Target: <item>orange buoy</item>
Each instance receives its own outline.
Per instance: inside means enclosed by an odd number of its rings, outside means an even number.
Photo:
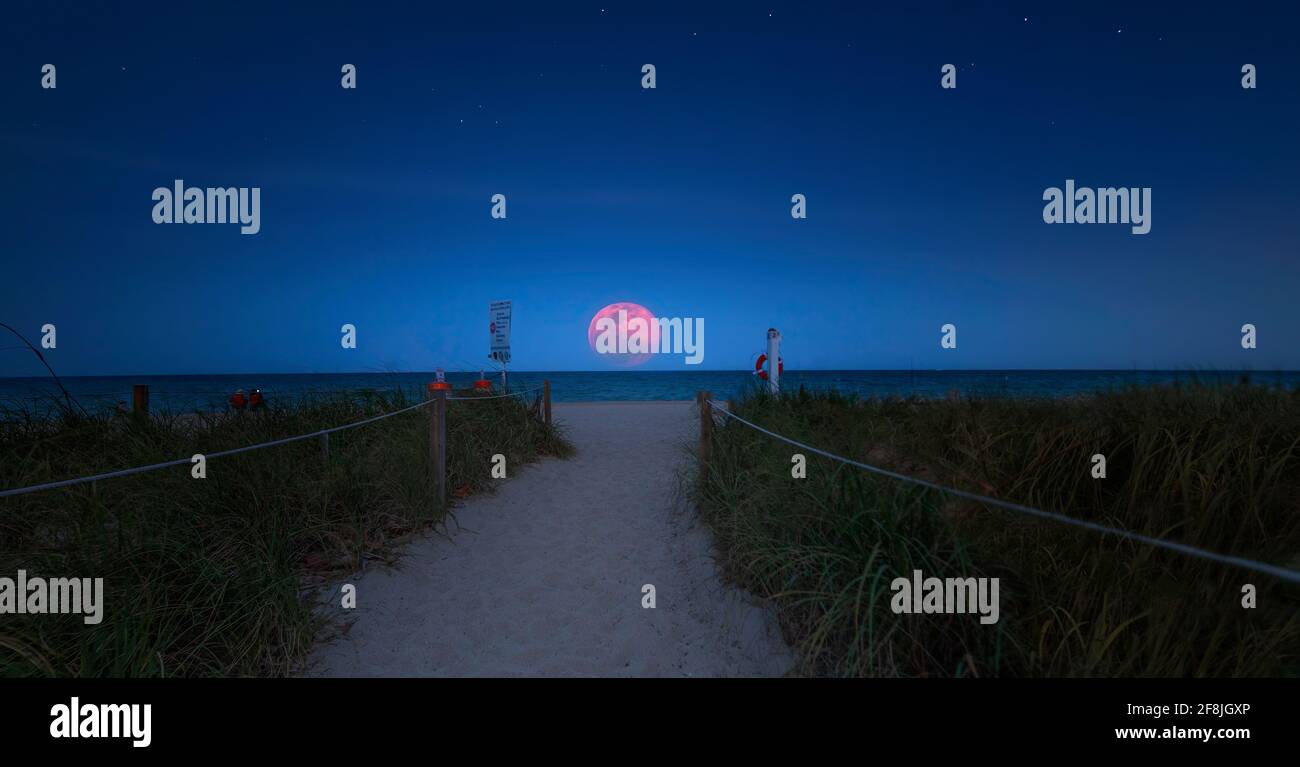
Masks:
[[[478,390],[491,390],[492,386],[491,382],[486,379],[479,379],[474,382],[474,388]]]
[[[429,383],[427,388],[430,392],[439,391],[448,391],[452,389],[451,384],[445,381],[445,374],[443,368],[437,368],[435,372],[436,378],[434,381]]]
[[[767,360],[767,355],[764,353],[759,355],[755,365],[755,369],[756,373],[761,380],[768,380],[769,376],[767,371],[763,368],[764,364]],[[778,373],[784,375],[784,369],[783,360],[778,357]]]

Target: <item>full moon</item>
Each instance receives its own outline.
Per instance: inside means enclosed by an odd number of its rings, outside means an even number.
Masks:
[[[619,321],[619,312],[624,310],[628,321],[636,317],[642,317],[648,324],[651,332],[652,348],[657,348],[658,326],[653,322],[654,316],[646,307],[632,302],[618,302],[606,306],[597,312],[590,321],[588,331],[589,347],[599,356],[616,365],[631,367],[642,364],[652,356],[648,353],[632,354],[602,354],[596,351],[596,341],[599,334],[597,323],[603,318],[608,318],[617,325]]]

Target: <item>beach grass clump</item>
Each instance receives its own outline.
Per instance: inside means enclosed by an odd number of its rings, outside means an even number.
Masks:
[[[699,506],[715,530],[722,561],[733,580],[774,601],[807,674],[869,676],[1295,676],[1300,669],[1300,588],[1265,575],[954,497],[808,454],[807,479],[791,478],[791,455],[801,451],[732,421],[718,424],[708,467],[696,481]],[[833,393],[748,394],[730,404],[738,415],[778,433],[849,458],[957,488],[1142,534],[1295,569],[1300,565],[1300,393],[1245,384],[1121,389],[1068,399],[965,398],[860,399]],[[1000,620],[987,626],[970,614],[895,614],[890,607],[890,582],[915,570],[934,577],[997,577],[1000,584]],[[1093,478],[1094,454],[1106,456],[1106,478]],[[1254,586],[1256,607],[1243,608],[1244,586]]]
[[[296,673],[311,648],[322,620],[315,606],[320,585],[360,568],[366,560],[393,561],[406,536],[442,522],[449,509],[438,502],[429,459],[429,408],[423,407],[370,424],[330,434],[327,449],[321,437],[210,460],[206,479],[192,479],[190,465],[0,499],[0,575],[104,578],[103,620],[86,626],[81,615],[6,615],[0,626],[0,676],[275,676]],[[398,410],[418,402],[410,393],[366,391],[320,397],[250,413],[168,413],[142,418],[126,414],[79,415],[8,411],[0,419],[0,487],[12,488],[219,451],[307,433]],[[548,455],[565,456],[573,450],[556,428],[540,421],[537,402],[512,397],[447,403],[448,501],[490,488],[490,456],[502,453],[513,467]]]

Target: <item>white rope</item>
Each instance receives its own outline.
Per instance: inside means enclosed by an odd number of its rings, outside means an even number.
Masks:
[[[773,432],[735,415],[712,400],[708,400],[711,406],[725,415],[773,438],[820,455],[876,474],[919,485],[1000,508],[1048,519],[1105,534],[1110,534],[1149,545],[1274,576],[1293,583],[1300,583],[1300,572],[1279,567],[1247,558],[1221,554],[1181,543],[1168,541],[1097,523],[1013,503],[945,486],[846,458],[797,441]]]
[[[472,396],[463,397],[449,396],[445,398],[448,400],[484,400],[518,396],[534,392],[541,391],[543,387],[535,387],[535,388],[517,392],[512,392],[496,395]]]
[[[191,463],[192,458],[182,458],[169,461],[83,477],[0,491],[0,498],[13,496],[146,472],[179,465]],[[365,425],[410,411],[430,404],[435,400],[427,400],[402,409],[352,423],[321,430],[311,433],[213,453],[204,454],[206,458],[223,457],[326,435],[336,432]]]

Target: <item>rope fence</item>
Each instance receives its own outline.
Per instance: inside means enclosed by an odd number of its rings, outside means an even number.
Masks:
[[[542,387],[496,395],[470,396],[464,397],[448,396],[446,390],[430,390],[428,399],[400,409],[361,420],[304,434],[216,452],[202,454],[205,459],[225,457],[316,438],[323,438],[324,452],[328,455],[330,434],[364,426],[431,405],[430,440],[431,462],[437,472],[440,499],[445,501],[445,448],[446,404],[447,400],[466,401],[494,399],[517,396],[534,392],[543,392],[542,416],[546,425],[551,425],[550,380],[545,380]],[[177,459],[71,479],[49,482],[23,487],[0,490],[0,499],[148,472],[193,463],[191,457]]]
[[[712,436],[712,411],[716,409],[724,418],[733,420],[770,437],[807,451],[856,468],[893,479],[918,485],[997,508],[1045,519],[1085,529],[1105,535],[1110,535],[1190,556],[1272,576],[1291,583],[1300,583],[1300,572],[1243,557],[1223,554],[1178,542],[1166,540],[1062,514],[1013,503],[925,480],[847,458],[776,433],[734,414],[713,400],[708,392],[700,392],[697,397],[701,410],[701,462],[706,463]]]
[[[484,400],[520,396],[536,392],[549,391],[549,385],[546,385],[525,390],[494,395],[479,395],[456,397],[458,396],[448,396],[447,400]]]

